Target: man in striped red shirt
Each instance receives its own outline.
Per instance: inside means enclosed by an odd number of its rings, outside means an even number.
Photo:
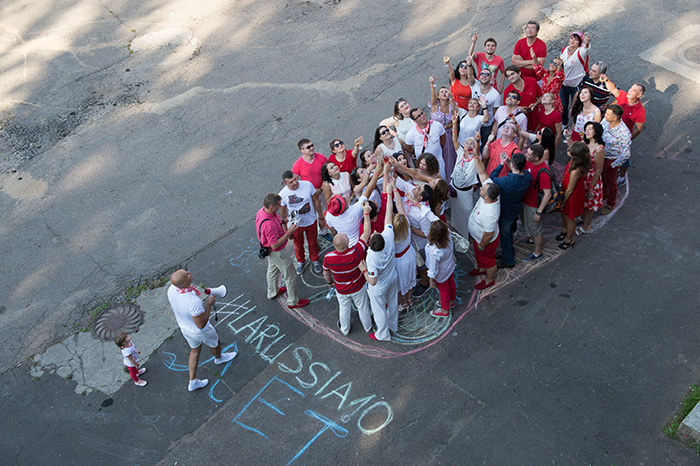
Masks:
[[[370,214],[371,206],[365,201],[363,207],[363,223],[364,230],[358,242],[352,247],[348,247],[349,243],[348,236],[342,233],[337,234],[334,238],[333,243],[335,250],[325,255],[323,262],[323,275],[329,287],[335,285],[337,298],[339,302],[339,319],[337,323],[338,328],[343,335],[347,336],[350,331],[350,320],[351,304],[354,303],[358,310],[359,316],[365,331],[369,333],[372,329],[372,321],[366,281],[357,265],[366,257],[367,243],[371,231],[370,222]]]

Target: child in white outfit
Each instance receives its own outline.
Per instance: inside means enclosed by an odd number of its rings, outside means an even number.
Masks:
[[[146,381],[139,378],[140,375],[146,372],[146,368],[139,369],[138,356],[141,353],[136,348],[128,334],[124,332],[119,332],[114,338],[114,342],[121,350],[124,364],[128,369],[131,377],[135,384],[136,385],[141,387],[147,385]]]

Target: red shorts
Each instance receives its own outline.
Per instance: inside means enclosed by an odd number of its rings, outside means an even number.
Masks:
[[[477,265],[479,268],[488,269],[496,266],[495,251],[499,243],[500,232],[498,236],[489,243],[483,251],[480,251],[478,247],[479,243],[472,239]]]

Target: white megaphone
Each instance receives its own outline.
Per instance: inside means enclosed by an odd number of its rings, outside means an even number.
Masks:
[[[207,295],[213,294],[214,295],[223,298],[225,297],[227,293],[227,289],[225,285],[221,285],[221,286],[214,288],[207,288],[204,290]]]

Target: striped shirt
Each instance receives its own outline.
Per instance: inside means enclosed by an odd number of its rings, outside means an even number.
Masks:
[[[366,243],[361,239],[354,246],[342,252],[335,250],[326,254],[323,261],[323,267],[324,271],[329,271],[333,274],[333,278],[337,293],[346,295],[354,293],[362,289],[365,283],[365,278],[358,266],[359,262],[365,258],[367,247]]]
[[[597,82],[593,81],[587,74],[581,81],[578,86],[579,92],[584,86],[588,87],[592,90],[592,94],[591,102],[598,107],[600,107],[608,102],[609,99],[612,95],[610,91],[609,92],[605,83],[601,81]]]

